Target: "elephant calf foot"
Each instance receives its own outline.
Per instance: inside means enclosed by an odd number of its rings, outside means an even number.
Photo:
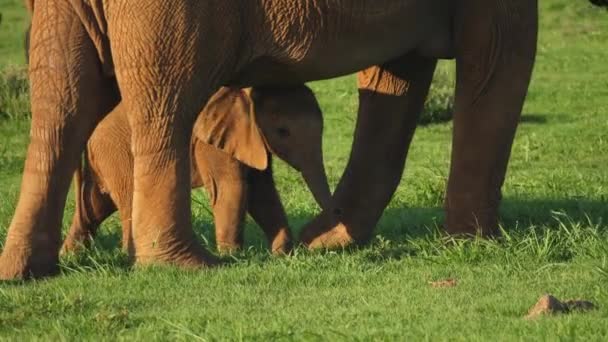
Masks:
[[[293,248],[293,243],[291,233],[289,229],[281,229],[270,242],[270,246],[271,248],[272,254],[277,255],[286,255],[290,254]]]
[[[63,255],[70,253],[78,253],[82,251],[87,248],[90,244],[94,237],[90,232],[83,230],[71,230],[64,242],[62,246],[60,254]]]
[[[59,273],[58,256],[51,254],[43,254],[39,252],[35,252],[35,248],[25,248],[6,246],[0,258],[0,280],[7,280],[41,278],[55,275]]]
[[[356,242],[357,239],[349,232],[349,228],[343,223],[330,218],[326,212],[324,212],[305,226],[300,235],[300,241],[310,249],[326,248],[327,249],[338,249],[346,247]]]
[[[237,243],[229,241],[216,241],[217,249],[220,254],[231,254],[241,249],[242,248],[242,244]]]

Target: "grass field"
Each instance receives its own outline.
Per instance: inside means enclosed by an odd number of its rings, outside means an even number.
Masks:
[[[534,76],[513,150],[501,213],[505,237],[502,241],[450,241],[439,235],[442,201],[449,161],[451,123],[439,123],[421,126],[415,136],[402,182],[376,229],[376,237],[369,246],[341,252],[309,252],[299,248],[293,257],[275,258],[267,253],[260,230],[248,220],[245,251],[234,256],[232,265],[212,271],[186,272],[171,268],[131,269],[119,248],[119,223],[115,217],[107,222],[93,251],[62,261],[63,276],[24,284],[0,283],[0,339],[15,340],[179,339],[184,340],[402,340],[407,338],[433,340],[608,340],[608,64],[608,13],[591,8],[586,1],[542,0],[539,52]],[[19,83],[19,66],[23,64],[21,47],[25,16],[20,0],[0,0],[0,67],[2,71],[0,107],[0,245],[4,240],[17,198],[28,129],[26,98]],[[312,84],[325,112],[325,160],[332,185],[336,184],[346,163],[352,140],[357,102],[353,76]],[[319,210],[297,173],[279,162],[277,177],[281,194],[295,231]],[[526,321],[523,316],[543,293],[551,293],[562,299],[583,298],[598,304],[598,310]],[[193,217],[198,234],[213,250],[213,229],[205,196],[200,190],[194,193]],[[457,279],[457,287],[433,288],[428,282],[447,278]],[[74,206],[70,197],[63,226],[67,227]],[[442,64],[442,73],[451,74],[451,64]]]

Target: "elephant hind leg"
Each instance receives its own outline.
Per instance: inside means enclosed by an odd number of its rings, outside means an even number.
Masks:
[[[69,2],[50,0],[37,3],[32,22],[30,57],[29,63],[32,105],[32,116],[30,136],[18,204],[9,229],[0,260],[0,279],[11,279],[49,276],[58,272],[59,249],[61,244],[60,228],[70,181],[87,140],[97,123],[115,104],[118,93],[111,90],[115,82],[104,77],[98,68],[99,58],[93,45]]]
[[[452,234],[492,236],[498,234],[498,207],[512,144],[528,87],[535,58],[537,33],[537,2],[533,0],[522,0],[503,2],[499,7],[496,1],[465,1],[457,18],[457,78],[451,166],[445,203],[446,213],[445,229]]]

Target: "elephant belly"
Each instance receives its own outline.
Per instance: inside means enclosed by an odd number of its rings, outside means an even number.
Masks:
[[[406,0],[400,1],[386,0],[351,1],[351,4],[359,3],[358,7],[350,10],[328,8],[321,10],[319,16],[306,21],[312,23],[309,28],[305,26],[295,32],[301,36],[287,37],[285,41],[278,41],[279,51],[284,52],[259,56],[241,70],[232,82],[241,85],[255,85],[295,83],[331,78],[355,72],[370,66],[386,62],[410,52],[416,51],[425,56],[438,58],[449,57],[451,49],[452,9],[451,1],[441,0]],[[280,47],[290,47],[281,51]],[[288,52],[297,51],[297,55]]]

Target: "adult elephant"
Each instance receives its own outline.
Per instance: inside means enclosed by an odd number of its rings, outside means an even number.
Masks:
[[[511,145],[533,68],[537,35],[537,0],[364,0],[350,1],[290,0],[187,0],[165,1],[49,0],[36,2],[32,26],[30,69],[32,105],[32,129],[20,196],[0,261],[0,277],[5,279],[54,274],[57,270],[61,218],[70,181],[86,141],[99,120],[112,109],[120,97],[128,109],[134,159],[133,237],[135,262],[142,264],[161,262],[197,267],[215,264],[214,260],[197,242],[191,227],[190,208],[189,146],[193,124],[210,95],[222,85],[251,86],[299,84],[367,69],[359,74],[360,104],[357,125],[349,162],[328,209],[304,228],[301,239],[311,247],[330,247],[367,240],[400,180],[410,141],[438,58],[456,57],[457,77],[452,160],[446,202],[447,216],[446,227],[449,233],[496,233],[498,205]],[[264,166],[264,160],[241,160],[249,165]]]

